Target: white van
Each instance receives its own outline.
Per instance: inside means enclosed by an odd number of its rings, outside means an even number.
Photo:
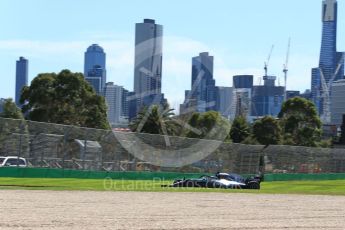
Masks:
[[[23,167],[27,167],[27,163],[25,158],[18,157],[14,156],[10,156],[4,157],[0,156],[0,167],[18,167],[16,166]]]

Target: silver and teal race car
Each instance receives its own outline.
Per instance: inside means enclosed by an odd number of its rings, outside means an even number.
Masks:
[[[199,178],[189,179],[183,179],[175,180],[172,185],[165,186],[167,185],[162,185],[162,187],[191,187],[208,188],[212,188],[235,189],[260,189],[260,185],[262,178],[261,176],[256,176],[245,178],[237,174],[231,173],[221,173],[217,172],[214,176],[204,175]]]

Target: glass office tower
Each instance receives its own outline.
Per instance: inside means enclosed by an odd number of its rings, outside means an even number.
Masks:
[[[164,96],[162,96],[161,91],[162,69],[162,48],[163,26],[155,23],[155,20],[149,19],[144,19],[143,23],[136,23],[135,36],[135,57],[134,80],[134,92],[138,102],[138,109],[142,106],[149,106],[152,104],[158,104],[163,101]]]
[[[213,77],[213,73],[214,57],[210,56],[208,52],[203,52],[197,56],[192,58],[192,78],[191,97],[196,99],[197,105],[197,112],[203,112],[212,110],[216,110],[217,94],[217,90],[215,85],[215,81]]]
[[[85,80],[87,80],[94,88],[98,94],[103,94],[104,88],[105,88],[106,78],[106,55],[102,47],[97,44],[92,44],[92,45],[88,47],[86,53],[85,51],[84,66],[84,74]]]
[[[28,85],[28,60],[23,57],[20,57],[19,60],[16,61],[16,81],[15,98],[15,102],[18,107],[21,107],[21,105],[19,101],[21,96],[21,92],[23,87]]]

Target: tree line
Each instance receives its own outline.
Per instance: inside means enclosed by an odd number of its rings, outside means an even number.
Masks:
[[[237,116],[231,123],[217,112],[211,111],[200,113],[195,112],[187,115],[175,115],[169,104],[159,105],[143,108],[134,120],[130,122],[129,126],[133,132],[179,136],[193,138],[209,139],[237,143],[271,145],[292,145],[318,147],[330,147],[331,141],[322,140],[322,125],[315,106],[311,101],[296,96],[284,102],[277,118],[267,116],[256,119],[251,125],[244,116]],[[68,70],[64,70],[59,73],[43,73],[34,78],[30,86],[23,87],[20,101],[23,105],[22,109],[18,108],[11,99],[6,99],[0,117],[28,120],[103,129],[110,129],[111,127],[107,120],[107,107],[104,97],[97,95],[92,86],[86,81],[81,73],[73,73]],[[343,123],[341,140],[345,141],[345,127]]]
[[[220,140],[228,142],[248,144],[275,145],[281,144],[286,145],[306,146],[315,147],[329,147],[331,141],[326,141],[322,140],[322,123],[317,113],[315,105],[307,99],[296,97],[288,100],[284,103],[280,112],[277,118],[267,116],[256,119],[251,125],[244,116],[239,116],[234,119],[232,123],[220,115],[218,112],[212,111],[201,113],[196,112],[186,118],[182,116],[174,116],[168,105],[161,107],[157,105],[150,110],[144,109],[134,121],[129,125],[134,132],[152,133],[156,134],[181,136],[193,138],[198,138]],[[144,126],[140,126],[143,122],[143,118],[147,121]]]

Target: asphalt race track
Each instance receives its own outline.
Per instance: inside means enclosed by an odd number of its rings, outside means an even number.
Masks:
[[[345,196],[315,196],[293,195],[266,195],[219,193],[204,193],[114,192],[50,191],[8,190],[0,190],[1,213],[0,224],[0,229],[91,229],[234,229],[344,229],[345,223]]]

